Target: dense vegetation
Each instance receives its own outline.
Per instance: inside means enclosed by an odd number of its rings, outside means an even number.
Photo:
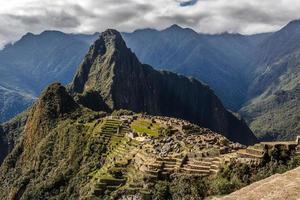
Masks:
[[[181,176],[173,177],[169,180],[159,181],[153,186],[153,198],[159,200],[171,199],[175,200],[186,199],[203,199],[208,196],[221,195],[228,194],[252,183],[266,178],[277,173],[282,173],[300,166],[300,156],[292,156],[292,153],[280,148],[275,148],[274,150],[270,150],[266,155],[262,164],[258,166],[253,166],[236,162],[234,162],[224,165],[216,177],[196,178],[185,176]]]

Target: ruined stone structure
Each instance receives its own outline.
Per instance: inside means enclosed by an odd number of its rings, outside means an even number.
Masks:
[[[289,151],[293,151],[297,154],[299,154],[300,152],[300,136],[297,136],[296,140],[294,141],[285,141],[267,142],[263,142],[250,146],[245,149],[242,149],[237,152],[237,160],[240,162],[250,164],[259,164],[262,160],[264,156],[268,151],[273,149],[276,148],[283,148]]]

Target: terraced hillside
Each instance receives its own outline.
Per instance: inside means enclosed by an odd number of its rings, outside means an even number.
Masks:
[[[4,161],[0,169],[0,199],[30,199],[34,198],[49,199],[81,198],[94,199],[101,199],[105,197],[119,197],[123,195],[138,194],[147,197],[152,195],[153,187],[150,183],[154,183],[161,180],[169,180],[172,176],[183,175],[197,177],[212,176],[216,173],[221,162],[223,154],[245,147],[239,144],[232,143],[223,136],[185,121],[171,118],[145,115],[135,115],[111,116],[102,112],[95,112],[79,106],[66,92],[63,86],[59,84],[53,84],[47,89],[39,100],[29,112],[25,128],[13,150]]]
[[[244,146],[231,143],[225,138],[206,129],[202,129],[196,126],[195,127],[199,132],[194,132],[195,135],[185,138],[184,126],[194,126],[187,122],[170,118],[140,115],[133,116],[109,117],[103,119],[99,129],[99,133],[94,136],[99,138],[106,147],[100,161],[101,167],[89,174],[91,181],[86,187],[92,188],[87,196],[91,198],[101,198],[107,195],[114,196],[119,196],[125,194],[133,194],[140,193],[145,197],[151,197],[151,188],[147,188],[146,183],[148,181],[156,182],[161,179],[167,179],[175,175],[183,175],[201,177],[210,176],[216,174],[221,164],[224,160],[221,156],[225,147],[223,143],[227,144],[227,152]]]
[[[206,196],[224,191],[222,183],[233,185],[230,190],[239,189],[240,185],[236,186],[231,183],[231,179],[225,180],[224,175],[238,173],[241,167],[233,167],[231,173],[226,173],[226,168],[230,169],[233,164],[238,163],[245,167],[249,165],[251,174],[265,166],[244,162],[244,160],[253,160],[251,156],[244,158],[243,150],[252,154],[256,155],[258,151],[252,151],[254,147],[248,147],[232,142],[223,136],[210,130],[180,119],[142,114],[138,114],[128,111],[117,111],[113,113],[95,112],[80,105],[70,96],[62,85],[57,83],[49,86],[37,102],[26,114],[26,123],[14,145],[12,150],[5,159],[0,168],[0,199],[14,200],[19,199],[121,199],[131,198],[140,199],[157,199],[161,195],[166,195],[173,199],[200,199]],[[283,153],[273,153],[269,155],[287,155],[282,163],[286,162],[291,159],[289,152],[295,152],[299,147],[299,142],[290,142],[291,151]]]

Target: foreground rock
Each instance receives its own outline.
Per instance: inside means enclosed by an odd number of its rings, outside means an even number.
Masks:
[[[229,195],[218,199],[221,200],[237,200],[235,199],[244,200],[299,200],[300,182],[300,167],[283,174],[277,174],[270,177],[266,179],[259,181],[237,191]]]

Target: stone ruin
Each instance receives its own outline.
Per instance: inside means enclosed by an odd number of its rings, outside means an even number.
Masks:
[[[280,146],[285,148],[286,150],[290,150],[295,152],[296,154],[300,154],[300,136],[297,136],[296,140],[294,141],[283,141],[267,142],[263,142],[250,146],[245,149],[242,149],[237,152],[237,160],[240,162],[250,164],[260,164],[263,159],[264,156],[267,151],[275,148]]]

